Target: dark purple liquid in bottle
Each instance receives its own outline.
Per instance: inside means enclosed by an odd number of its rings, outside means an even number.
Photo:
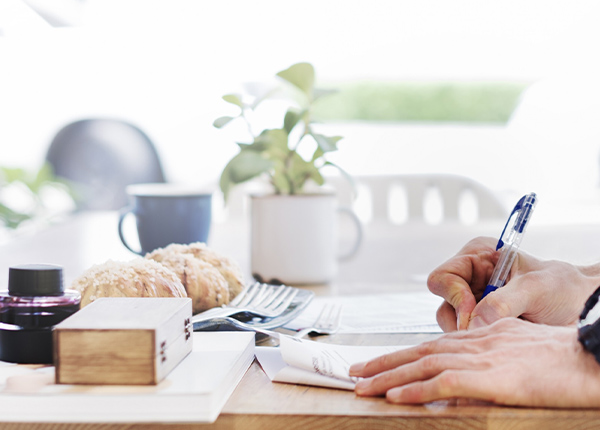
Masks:
[[[62,274],[62,268],[57,266],[36,264],[11,267],[9,271],[9,291],[0,291],[0,360],[21,363],[52,363],[53,358],[52,347],[52,327],[79,310],[80,306],[80,293],[70,290],[63,291]]]
[[[57,324],[80,309],[80,296],[78,292],[68,290],[61,296],[44,296],[40,297],[32,296],[12,296],[4,292],[0,292],[0,322],[17,325],[26,328],[50,327]]]

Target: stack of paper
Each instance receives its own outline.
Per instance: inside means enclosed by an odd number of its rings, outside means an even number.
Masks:
[[[194,332],[193,350],[159,385],[147,386],[108,386],[54,385],[54,368],[50,366],[19,365],[0,362],[0,421],[55,422],[214,422],[224,405],[254,359],[254,333],[240,332]]]
[[[281,335],[279,347],[256,347],[256,356],[261,366],[271,381],[353,390],[357,379],[348,376],[349,368],[352,364],[368,360],[404,348],[408,346],[355,346],[327,344],[308,340],[303,340]]]

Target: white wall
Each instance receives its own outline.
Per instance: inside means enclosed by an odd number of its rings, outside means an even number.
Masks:
[[[5,8],[0,15],[0,122],[0,165],[38,166],[53,135],[66,122],[86,116],[121,116],[141,126],[155,141],[171,180],[206,182],[216,180],[227,159],[235,152],[235,131],[217,131],[211,125],[213,119],[227,112],[228,107],[219,100],[222,94],[237,90],[242,81],[265,79],[296,61],[312,61],[320,78],[326,81],[360,79],[435,80],[470,80],[511,79],[529,81],[558,76],[577,81],[583,71],[593,71],[600,30],[597,21],[600,4],[593,0],[573,2],[544,0],[483,2],[476,0],[380,0],[376,1],[308,0],[293,2],[274,0],[208,2],[188,0],[87,0],[81,12],[80,25],[74,28],[45,28],[11,20],[11,14],[22,4],[17,0],[3,0]],[[400,150],[397,164],[382,146],[369,151],[367,160],[361,148],[340,156],[350,158],[349,166],[386,165],[386,170],[402,172],[408,159],[411,170],[431,170],[435,165],[429,144],[410,146],[410,155]],[[474,145],[485,145],[471,151],[460,138],[447,139],[461,149],[445,151],[447,165],[464,166],[463,173],[476,172],[492,160],[484,157],[497,141],[487,133],[476,130],[469,135]],[[408,137],[437,144],[442,137],[439,132],[423,130],[418,138],[409,126]],[[347,141],[359,142],[361,134],[348,127]],[[521,169],[511,174],[509,184],[518,184]],[[581,157],[589,164],[591,150],[584,150]],[[502,188],[496,178],[490,182],[495,189]],[[595,171],[587,176],[595,182]],[[557,106],[564,106],[560,100],[553,99]],[[569,123],[561,127],[568,132]]]

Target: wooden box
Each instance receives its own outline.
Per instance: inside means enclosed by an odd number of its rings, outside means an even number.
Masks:
[[[192,304],[190,298],[100,298],[55,326],[53,335],[56,382],[60,384],[127,385],[149,385],[158,383],[192,351],[192,328],[191,324]]]

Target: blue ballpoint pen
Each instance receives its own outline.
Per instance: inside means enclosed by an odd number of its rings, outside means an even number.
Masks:
[[[496,250],[501,250],[500,256],[486,288],[483,294],[482,299],[492,292],[499,288],[504,286],[507,280],[529,221],[537,202],[537,197],[535,193],[531,193],[522,197],[516,205],[511,213],[503,230],[497,245]],[[505,234],[511,219],[516,216],[514,223],[508,232],[508,237],[504,240]]]

